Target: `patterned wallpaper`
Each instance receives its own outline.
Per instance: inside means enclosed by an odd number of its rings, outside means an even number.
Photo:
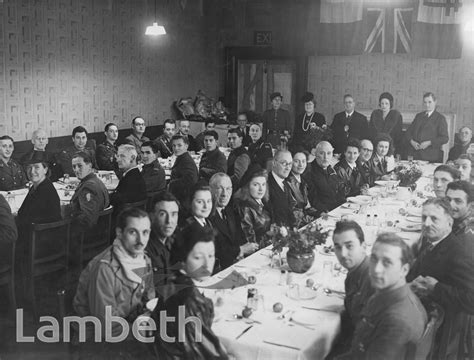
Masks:
[[[212,37],[207,34],[206,18],[203,14],[200,2],[157,2],[167,8],[158,7],[158,19],[166,24],[168,35],[160,38],[149,38],[144,35],[145,28],[154,20],[153,0],[1,0],[0,5],[0,134],[9,134],[16,140],[29,139],[33,130],[39,127],[46,129],[50,136],[69,135],[75,125],[83,125],[91,132],[102,131],[105,124],[111,121],[116,122],[120,128],[128,128],[132,117],[139,114],[143,116],[149,125],[161,124],[165,118],[170,117],[172,102],[179,97],[192,96],[200,89],[212,97],[218,96],[218,76],[214,70],[217,62],[216,47]]]

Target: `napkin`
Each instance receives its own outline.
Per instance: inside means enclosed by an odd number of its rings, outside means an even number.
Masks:
[[[200,288],[215,289],[232,289],[237,287],[244,286],[248,284],[248,281],[238,272],[234,270],[229,274],[223,278],[219,281],[208,285],[205,283],[199,286]]]

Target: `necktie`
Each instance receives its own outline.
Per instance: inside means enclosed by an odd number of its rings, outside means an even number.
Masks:
[[[423,261],[427,254],[433,250],[434,246],[432,242],[428,240],[424,240],[419,253],[416,261],[418,264],[422,264]]]
[[[220,212],[220,216],[222,219],[222,220],[226,221],[227,219],[226,215],[225,214],[225,209],[221,209]]]

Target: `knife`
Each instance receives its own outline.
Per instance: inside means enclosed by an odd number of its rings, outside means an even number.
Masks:
[[[297,350],[301,350],[300,348],[291,346],[290,345],[286,345],[273,342],[264,340],[263,342],[267,344],[275,345],[276,346],[285,347],[291,349]]]
[[[251,329],[254,326],[252,325],[251,325],[245,329],[235,338],[237,340],[238,339]]]
[[[336,313],[340,313],[338,311],[329,309],[320,308],[316,308],[312,307],[302,306],[302,308],[311,310],[320,311]]]

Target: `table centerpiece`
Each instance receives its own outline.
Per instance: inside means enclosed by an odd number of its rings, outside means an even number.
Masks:
[[[422,171],[420,167],[414,162],[409,162],[411,163],[397,165],[394,170],[394,173],[399,181],[399,186],[404,187],[409,187],[412,191],[416,189],[416,183],[422,175]]]

